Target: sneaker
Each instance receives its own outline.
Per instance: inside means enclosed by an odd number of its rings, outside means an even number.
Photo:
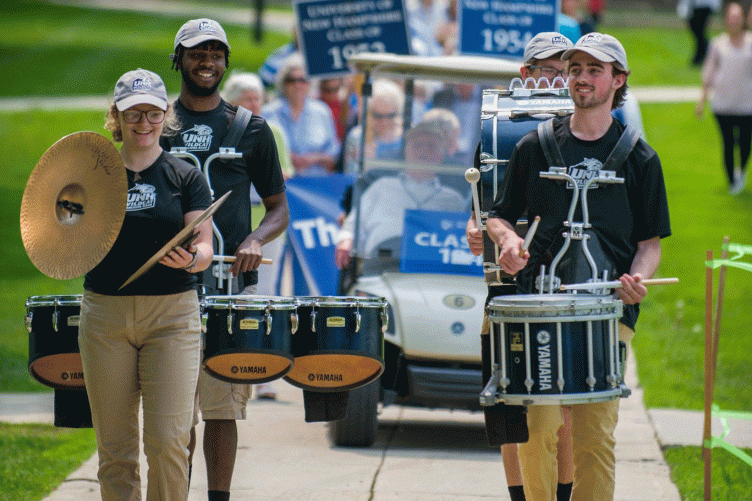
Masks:
[[[740,179],[742,178],[738,179],[733,183],[729,189],[729,194],[733,196],[737,195],[743,191],[745,187],[746,181],[746,179]]]
[[[257,399],[275,400],[277,396],[276,392],[269,383],[263,383],[257,385]]]

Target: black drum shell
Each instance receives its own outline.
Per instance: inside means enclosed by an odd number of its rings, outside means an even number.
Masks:
[[[87,392],[78,390],[54,389],[54,426],[58,427],[73,428],[92,428],[93,426],[91,409],[89,404]]]
[[[261,303],[252,304],[234,303],[230,300],[212,303],[211,296],[202,305],[203,310],[202,314],[206,320],[206,332],[203,365],[205,371],[215,378],[232,383],[256,384],[275,380],[285,375],[291,368],[293,363],[292,346],[292,331],[295,306],[291,303],[267,308]],[[228,331],[228,315],[233,314],[232,329]],[[232,364],[227,370],[220,370],[226,362]],[[267,333],[267,319],[271,319],[271,330]]]
[[[299,298],[297,310],[299,321],[298,328],[293,337],[292,351],[295,358],[295,368],[285,376],[285,380],[295,386],[311,391],[326,392],[349,390],[363,386],[378,378],[384,370],[384,333],[386,314],[386,301],[351,297],[340,297],[322,298]],[[343,362],[342,373],[332,370],[338,359]],[[360,313],[360,328],[356,330],[357,326],[356,317]],[[312,318],[315,311],[315,326]],[[348,369],[355,369],[356,375]]]
[[[33,378],[47,386],[58,389],[83,389],[85,385],[78,341],[81,295],[73,296],[34,296],[27,299],[26,305],[27,313],[26,320],[29,333],[29,354],[28,369]],[[55,327],[54,316],[57,316],[57,331]]]

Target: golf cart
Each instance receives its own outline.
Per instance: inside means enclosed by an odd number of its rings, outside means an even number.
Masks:
[[[519,76],[520,63],[503,59],[465,56],[420,57],[378,53],[363,53],[349,58],[350,65],[364,77],[364,97],[369,95],[373,78],[384,77],[400,82],[405,90],[400,153],[395,157],[366,156],[366,139],[372,136],[373,117],[369,113],[369,99],[363,99],[361,125],[367,133],[360,134],[359,175],[353,187],[352,207],[343,227],[350,228],[352,239],[349,266],[343,270],[339,294],[348,296],[385,297],[388,303],[388,326],[384,335],[385,370],[378,380],[350,392],[347,417],[331,424],[331,440],[335,445],[368,447],[374,442],[378,424],[378,404],[480,411],[479,395],[482,389],[480,334],[487,289],[483,274],[483,258],[471,254],[463,233],[474,202],[465,173],[472,165],[481,134],[481,90],[494,87],[507,88],[512,79]],[[442,101],[459,121],[459,130],[453,129],[451,116],[433,111],[446,91],[456,91],[452,99]],[[471,106],[463,105],[458,95],[461,90],[472,92]],[[462,114],[456,110],[476,110]]]

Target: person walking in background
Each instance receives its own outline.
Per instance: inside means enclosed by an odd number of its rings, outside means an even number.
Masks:
[[[341,146],[337,134],[333,116],[329,107],[318,99],[313,98],[309,95],[310,81],[305,72],[304,60],[301,54],[295,53],[286,59],[277,76],[278,98],[262,107],[262,115],[268,119],[279,123],[288,137],[291,156],[296,175],[319,176],[330,174],[334,171]]]
[[[695,40],[695,51],[690,63],[694,66],[699,66],[703,64],[708,49],[707,28],[708,23],[713,12],[717,12],[721,7],[721,0],[679,0],[677,7],[677,12],[679,16],[687,21],[690,30]]]
[[[141,277],[121,289],[121,284],[170,240],[210,206],[212,199],[207,180],[193,166],[164,152],[159,142],[161,135],[177,133],[177,125],[161,78],[153,72],[140,69],[123,74],[115,86],[114,103],[109,110],[105,128],[111,131],[114,142],[122,142],[120,154],[125,164],[128,182],[128,200],[123,224],[114,245],[102,261],[85,275],[78,340],[96,437],[99,460],[98,476],[102,501],[141,500],[141,489],[139,471],[139,409],[143,405],[143,443],[148,464],[147,501],[185,501],[188,495],[189,473],[189,447],[197,381],[200,369],[201,326],[196,273],[208,268],[213,256],[211,218],[196,226],[197,240],[187,248],[177,246]]]
[[[743,191],[746,185],[746,167],[750,154],[752,139],[752,33],[745,29],[745,15],[743,7],[738,2],[732,2],[727,5],[724,18],[725,32],[713,39],[705,62],[702,69],[702,94],[696,108],[698,118],[702,117],[707,99],[711,99],[711,109],[719,125],[723,144],[723,159],[726,170],[730,194],[735,195]],[[735,151],[738,146],[739,152],[739,163],[735,163]]]

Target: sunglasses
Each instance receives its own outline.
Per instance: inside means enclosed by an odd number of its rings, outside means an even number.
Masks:
[[[289,77],[284,79],[285,84],[300,83],[308,83],[308,80],[302,77],[294,78],[296,77]]]
[[[397,112],[382,114],[374,112],[369,113],[371,114],[371,115],[374,119],[379,120],[393,119],[397,117]]]

